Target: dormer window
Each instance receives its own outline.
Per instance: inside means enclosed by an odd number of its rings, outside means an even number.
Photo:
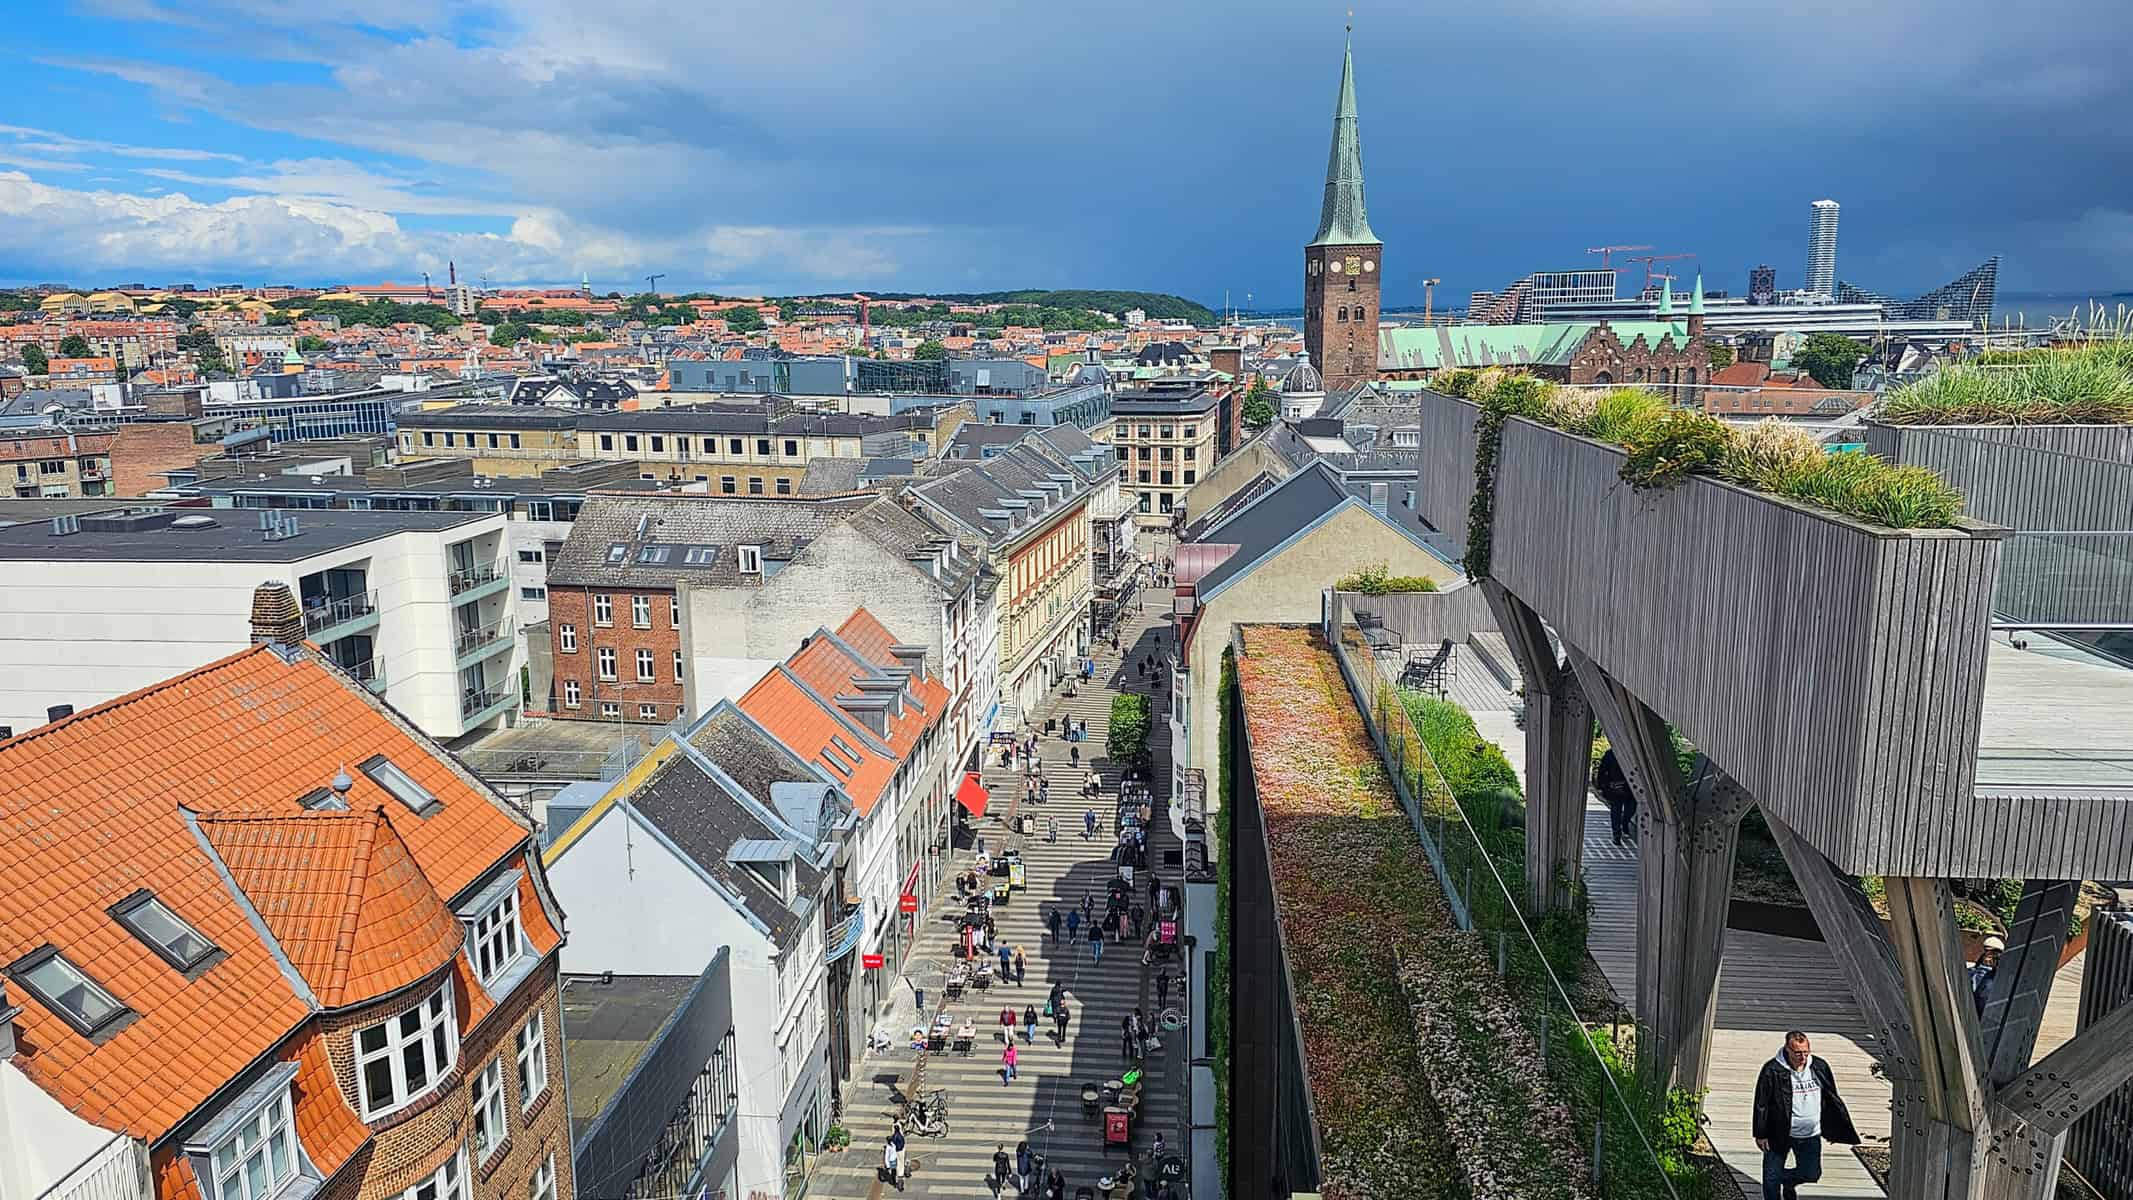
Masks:
[[[473,959],[477,977],[485,986],[495,981],[527,949],[519,913],[516,873],[508,877],[513,883],[472,922],[471,935]]]
[[[429,816],[443,806],[439,800],[383,755],[376,755],[361,764],[360,769],[367,777],[394,796],[418,816]]]
[[[273,1099],[243,1121],[239,1128],[211,1151],[212,1172],[219,1200],[268,1200],[296,1176],[298,1169],[288,1090],[284,1087]]]
[[[381,1023],[360,1029],[355,1040],[362,1117],[367,1121],[391,1112],[428,1093],[453,1065],[458,1047],[458,1030],[450,980],[413,1007]]]
[[[752,545],[737,546],[737,569],[743,574],[760,574],[762,569],[761,562],[761,547]]]
[[[188,972],[214,954],[216,947],[152,894],[144,890],[136,893],[111,909],[111,915],[179,972]]]

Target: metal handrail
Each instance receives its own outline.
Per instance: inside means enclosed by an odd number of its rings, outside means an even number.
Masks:
[[[506,633],[504,627],[500,622],[490,625],[460,632],[455,636],[455,654],[464,655],[480,647],[505,637]]]
[[[304,612],[305,632],[314,634],[322,630],[375,613],[378,607],[377,592],[373,590],[320,604],[307,606]]]
[[[451,594],[455,595],[501,580],[504,576],[502,569],[494,564],[453,571],[448,578]]]
[[[506,693],[497,689],[463,693],[461,704],[462,717],[470,716],[474,713],[493,706],[506,698]]]

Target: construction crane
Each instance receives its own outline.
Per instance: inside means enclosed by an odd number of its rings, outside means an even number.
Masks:
[[[1442,282],[1441,278],[1426,278],[1423,282],[1425,286],[1425,314],[1424,323],[1425,327],[1431,324],[1431,316],[1433,308],[1433,288]]]
[[[1600,254],[1602,258],[1602,266],[1605,270],[1611,266],[1611,255],[1615,252],[1645,250],[1651,250],[1655,248],[1649,245],[1609,245],[1600,247],[1588,248],[1585,252],[1589,254]]]
[[[658,280],[664,277],[664,272],[647,275],[648,293],[656,298],[657,294],[656,285]]]
[[[1693,251],[1667,254],[1630,256],[1625,261],[1641,263],[1645,265],[1645,275],[1643,286],[1648,287],[1655,277],[1655,263],[1683,259],[1692,259],[1698,257]]]

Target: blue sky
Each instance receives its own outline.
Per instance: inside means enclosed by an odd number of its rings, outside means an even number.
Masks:
[[[10,101],[0,122],[0,281],[330,283],[460,272],[500,284],[592,280],[599,290],[632,289],[657,270],[663,286],[761,292],[1124,286],[1275,306],[1298,303],[1300,248],[1315,226],[1341,47],[1343,7],[1282,0],[837,4],[384,0],[79,0],[20,6],[0,62]],[[1789,0],[1779,5],[1713,5],[1704,0],[1503,0],[1488,6],[1365,5],[1357,14],[1357,77],[1371,222],[1386,242],[1387,298],[1418,300],[1424,275],[1455,297],[1535,271],[1590,263],[1585,247],[1629,242],[1694,253],[1711,286],[1744,290],[1747,267],[1767,260],[1792,287],[1802,272],[1809,201],[1827,195],[1844,203],[1838,274],[1879,291],[1922,290],[1999,252],[2003,290],[2133,289],[2132,27],[2119,0],[2067,0],[2043,16],[1984,0]]]

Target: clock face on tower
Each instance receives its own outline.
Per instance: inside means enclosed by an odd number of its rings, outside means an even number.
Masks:
[[[1346,272],[1352,275],[1359,273],[1362,269],[1362,261],[1359,256],[1350,255],[1346,258],[1344,266]]]
[[[1329,273],[1336,274],[1342,273],[1343,265],[1340,260],[1336,259],[1327,263],[1327,269]]]

